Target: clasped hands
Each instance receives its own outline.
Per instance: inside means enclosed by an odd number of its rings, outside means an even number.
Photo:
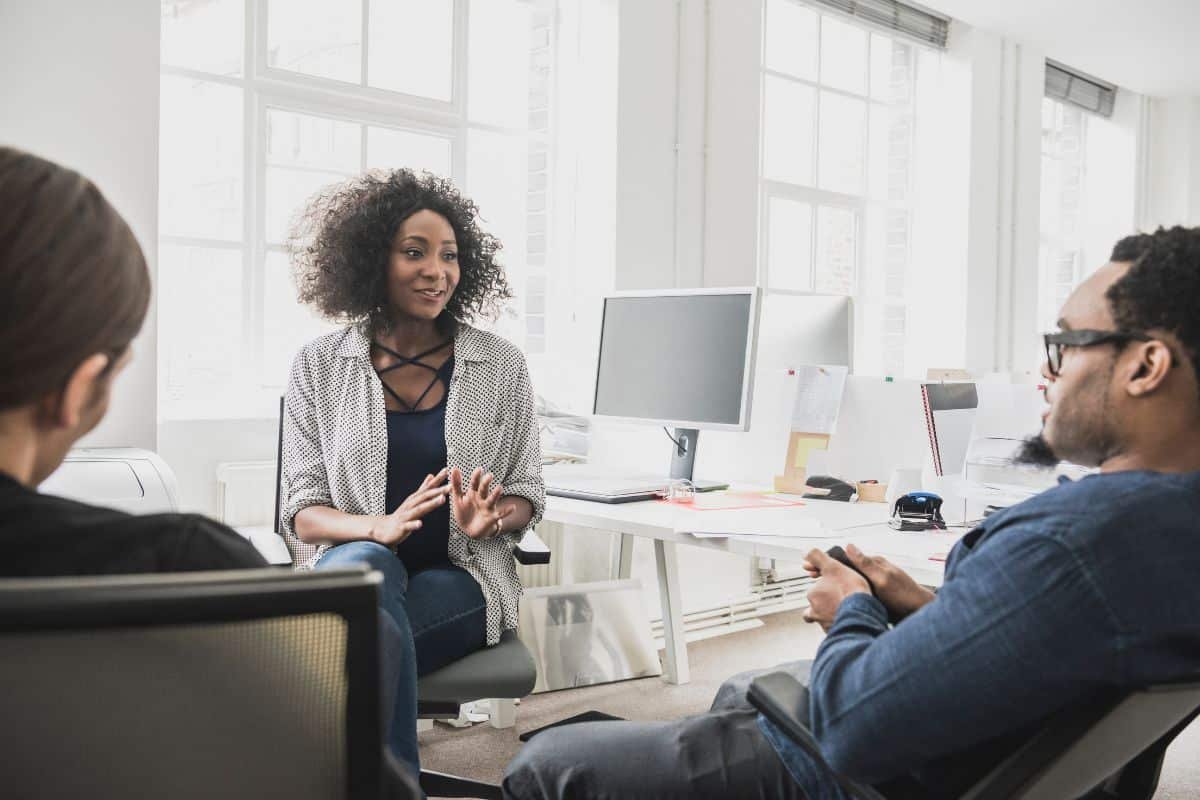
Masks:
[[[391,513],[380,518],[370,531],[372,539],[388,546],[395,546],[421,527],[423,517],[447,501],[448,496],[453,516],[460,529],[472,539],[492,538],[502,532],[504,518],[512,509],[500,507],[498,502],[502,494],[502,487],[494,482],[494,475],[479,468],[474,469],[465,486],[463,473],[456,467],[452,469],[444,468],[435,475],[428,475],[419,487]]]
[[[804,613],[804,620],[818,624],[827,632],[842,601],[850,595],[861,592],[870,594],[871,588],[862,576],[819,549],[812,549],[806,557],[802,567],[817,581],[808,591],[809,608]],[[885,607],[893,619],[901,619],[916,611],[934,598],[933,592],[921,586],[909,575],[881,556],[868,556],[851,543],[845,549],[850,561],[869,578],[875,589],[875,595]]]

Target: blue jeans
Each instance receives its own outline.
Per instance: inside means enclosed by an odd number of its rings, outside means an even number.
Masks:
[[[374,542],[356,541],[334,547],[317,562],[316,569],[332,569],[364,565],[383,573],[380,601],[382,695],[391,713],[387,744],[395,755],[418,775],[419,760],[416,736],[417,678],[486,646],[486,605],[480,586],[465,570],[448,564],[425,569],[410,575],[402,561],[386,547]]]

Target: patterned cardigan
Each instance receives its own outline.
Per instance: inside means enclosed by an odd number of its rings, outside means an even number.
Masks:
[[[294,519],[299,510],[312,505],[327,505],[351,514],[385,514],[386,474],[388,442],[383,388],[370,360],[370,342],[360,329],[353,326],[308,342],[294,360],[285,399],[282,463],[281,527],[297,568],[310,570],[330,546],[305,544],[295,534]],[[447,397],[445,432],[448,466],[460,468],[467,477],[477,465],[495,474],[505,495],[526,497],[535,508],[530,526],[541,520],[545,501],[538,429],[530,380],[524,357],[516,347],[500,337],[460,323],[454,342],[454,369]],[[512,552],[524,531],[513,531],[491,539],[473,540],[463,533],[451,515],[448,553],[450,562],[468,571],[479,584],[487,603],[487,644],[497,643],[502,630],[517,628],[521,588]]]

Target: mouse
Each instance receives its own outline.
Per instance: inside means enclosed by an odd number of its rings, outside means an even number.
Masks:
[[[801,496],[807,499],[821,499],[837,501],[851,501],[857,499],[857,493],[855,487],[851,484],[828,475],[816,475],[806,478],[805,483],[809,488],[828,489],[828,493],[807,493]]]

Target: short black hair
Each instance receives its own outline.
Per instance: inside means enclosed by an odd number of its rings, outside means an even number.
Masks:
[[[376,333],[387,324],[387,266],[395,235],[404,221],[421,210],[430,210],[446,218],[456,235],[460,282],[448,301],[443,322],[468,322],[480,315],[494,318],[512,294],[497,256],[502,247],[498,239],[480,228],[478,206],[461,194],[451,181],[428,172],[416,173],[409,169],[370,172],[326,189],[311,199],[292,227],[290,247],[300,299],[334,322],[365,323]]]
[[[1169,332],[1180,340],[1200,382],[1200,229],[1175,226],[1123,238],[1112,248],[1111,261],[1133,264],[1128,271],[1109,288],[1106,295],[1118,329],[1143,331],[1160,330]]]

